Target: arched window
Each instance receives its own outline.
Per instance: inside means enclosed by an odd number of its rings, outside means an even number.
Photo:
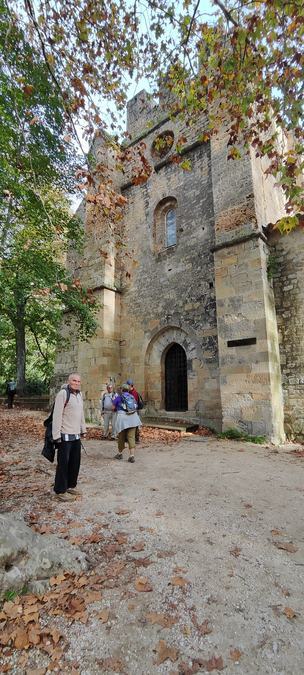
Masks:
[[[177,200],[173,197],[167,197],[160,201],[155,210],[154,215],[153,244],[153,248],[155,252],[159,252],[177,244]]]
[[[166,212],[165,221],[166,219],[166,245],[167,247],[172,246],[176,244],[176,210],[171,208]]]
[[[185,350],[177,343],[173,343],[169,348],[165,356],[165,409],[168,411],[184,411],[188,410],[187,364],[187,360]]]

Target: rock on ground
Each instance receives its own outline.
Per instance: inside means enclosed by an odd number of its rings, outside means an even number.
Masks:
[[[36,592],[45,587],[50,577],[62,570],[78,572],[85,570],[87,566],[85,554],[64,540],[54,535],[41,535],[36,533],[21,520],[17,519],[15,514],[6,514],[0,514],[0,597],[4,596],[6,591],[20,591],[24,586]]]

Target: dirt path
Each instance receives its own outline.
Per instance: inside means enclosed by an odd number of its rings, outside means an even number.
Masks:
[[[304,459],[292,452],[293,445],[280,449],[192,436],[185,437],[171,445],[155,442],[138,448],[135,464],[114,461],[115,443],[90,439],[86,444],[88,454],[83,456],[79,486],[83,489],[83,498],[69,505],[55,503],[52,493],[53,468],[39,456],[40,432],[37,416],[31,426],[31,435],[22,430],[29,415],[19,418],[18,447],[13,435],[18,431],[8,413],[3,413],[9,433],[4,445],[4,510],[12,509],[41,533],[53,532],[68,539],[87,553],[90,569],[81,579],[69,575],[53,580],[51,592],[39,598],[24,595],[12,601],[24,614],[30,603],[37,604],[36,630],[39,637],[34,645],[29,638],[17,649],[14,635],[4,647],[0,671],[41,675],[53,671],[87,675],[106,673],[187,675],[223,670],[228,674],[302,674],[304,670],[304,605],[303,601],[304,551],[302,516],[304,504]],[[62,603],[63,597],[78,598],[77,613],[68,602]],[[13,625],[1,611],[2,630]]]

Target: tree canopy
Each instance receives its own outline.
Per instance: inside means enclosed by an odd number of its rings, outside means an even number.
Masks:
[[[204,0],[184,0],[177,4],[168,0],[113,0],[109,2],[98,0],[63,0],[60,4],[53,0],[12,0],[12,21],[25,26],[30,44],[39,52],[62,99],[68,133],[77,137],[77,123],[82,120],[89,138],[93,136],[97,128],[119,129],[117,114],[124,109],[128,95],[135,82],[146,81],[152,94],[156,93],[160,81],[163,77],[174,94],[172,112],[184,115],[190,120],[206,111],[210,117],[206,138],[216,133],[221,124],[229,122],[229,158],[239,157],[240,145],[246,148],[253,146],[259,156],[266,156],[269,160],[269,170],[286,192],[286,213],[300,213],[303,209],[300,179],[303,169],[303,128],[302,121],[303,79],[303,39],[304,11],[302,2],[286,0],[262,0],[258,2],[243,0],[215,0],[205,8]],[[281,127],[292,142],[281,144],[277,127]]]
[[[80,247],[83,235],[78,219],[71,215],[69,203],[65,195],[72,190],[75,172],[75,154],[64,140],[66,132],[61,98],[46,66],[36,51],[32,49],[22,28],[10,22],[7,8],[3,5],[0,20],[0,46],[1,52],[0,89],[0,191],[2,198],[0,204],[0,310],[4,341],[12,338],[16,348],[15,359],[7,349],[5,358],[10,361],[12,371],[16,365],[19,392],[23,390],[25,382],[26,346],[31,336],[44,363],[50,365],[51,347],[57,340],[59,326],[63,311],[70,309],[76,320],[77,329],[81,338],[92,334],[96,326],[93,314],[93,298],[65,268],[65,255],[71,245]]]

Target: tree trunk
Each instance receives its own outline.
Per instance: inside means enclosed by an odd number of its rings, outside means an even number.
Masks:
[[[16,354],[17,372],[17,390],[19,394],[23,394],[25,387],[25,378],[26,356],[25,331],[25,323],[24,319],[25,315],[25,303],[19,303],[17,306],[17,313],[15,327]]]

